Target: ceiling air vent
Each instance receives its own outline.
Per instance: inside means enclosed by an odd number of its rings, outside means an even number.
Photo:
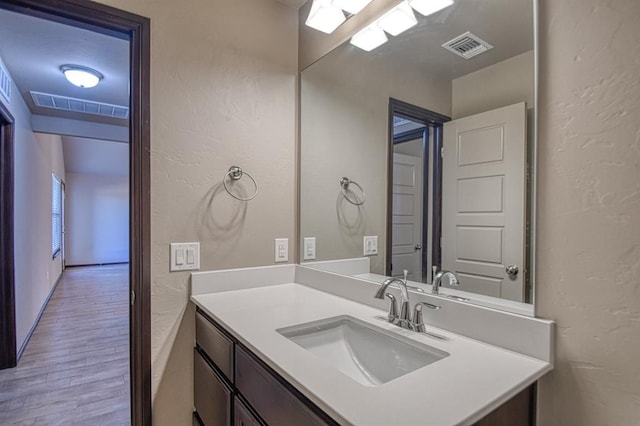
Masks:
[[[74,112],[90,114],[121,119],[127,119],[129,114],[129,109],[128,107],[109,104],[79,99],[32,91],[30,93],[36,106]]]
[[[494,47],[470,32],[467,32],[441,45],[446,49],[466,59],[469,59],[493,48]]]
[[[7,102],[10,102],[11,96],[11,91],[12,83],[9,75],[5,68],[0,64],[0,94],[5,98]]]

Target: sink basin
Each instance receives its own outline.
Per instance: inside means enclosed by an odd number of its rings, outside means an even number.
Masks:
[[[448,356],[449,354],[432,347],[412,340],[349,316],[345,315],[297,325],[276,330],[280,334],[317,356],[352,379],[365,386],[379,386]]]

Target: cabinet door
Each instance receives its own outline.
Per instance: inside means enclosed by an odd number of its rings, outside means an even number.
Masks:
[[[264,421],[271,425],[284,426],[324,426],[335,423],[330,420],[326,421],[318,415],[300,399],[285,387],[280,381],[264,368],[250,355],[236,345],[236,373],[235,382],[237,389]]]
[[[197,350],[194,350],[194,404],[197,412],[205,426],[231,426],[232,391],[207,363]]]
[[[240,399],[236,396],[234,399],[234,426],[262,426],[262,424],[250,411]]]

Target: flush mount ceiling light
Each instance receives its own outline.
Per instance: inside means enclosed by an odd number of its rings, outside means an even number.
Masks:
[[[393,36],[396,36],[417,24],[418,22],[408,1],[405,1],[400,4],[384,15],[377,21],[377,25],[385,31]]]
[[[332,4],[337,7],[351,14],[356,14],[369,4],[373,0],[332,0]]]
[[[90,68],[76,65],[64,65],[60,68],[67,80],[72,84],[78,87],[85,88],[90,88],[94,87],[103,79],[103,75],[99,72]]]
[[[351,39],[350,43],[366,51],[370,51],[381,45],[385,43],[388,39],[386,35],[383,30],[374,23],[366,27],[362,30],[355,34]]]
[[[312,6],[308,17],[305,23],[308,26],[328,34],[332,33],[332,32],[346,20],[344,13],[340,8],[332,4],[331,0],[313,0]]]
[[[439,11],[440,10],[452,5],[455,2],[452,0],[410,0],[410,6],[422,15],[427,16]]]

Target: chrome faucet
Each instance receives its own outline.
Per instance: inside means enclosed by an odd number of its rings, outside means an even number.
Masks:
[[[411,329],[411,316],[409,308],[409,297],[406,285],[406,282],[398,278],[389,278],[383,282],[381,286],[376,293],[374,297],[378,299],[384,299],[385,296],[389,298],[391,302],[390,310],[388,316],[389,322],[393,322],[403,328]],[[396,282],[399,286],[401,291],[401,301],[400,316],[397,315],[397,306],[395,298],[390,294],[385,294],[388,287]]]
[[[414,314],[412,317],[409,307],[409,296],[407,288],[407,277],[408,271],[404,269],[404,280],[397,278],[392,278],[386,279],[376,293],[374,297],[378,299],[384,299],[386,296],[390,301],[389,312],[387,318],[389,322],[403,328],[420,332],[426,332],[423,320],[422,312],[422,308],[426,307],[430,309],[440,309],[440,306],[424,302],[416,302]],[[387,288],[397,282],[401,292],[401,304],[400,315],[398,315],[398,308],[396,299],[391,293],[386,293]]]
[[[459,282],[457,277],[452,271],[440,270],[435,276],[432,285],[432,294],[439,294],[439,289],[443,279],[446,275],[449,279],[449,285],[458,286]]]

